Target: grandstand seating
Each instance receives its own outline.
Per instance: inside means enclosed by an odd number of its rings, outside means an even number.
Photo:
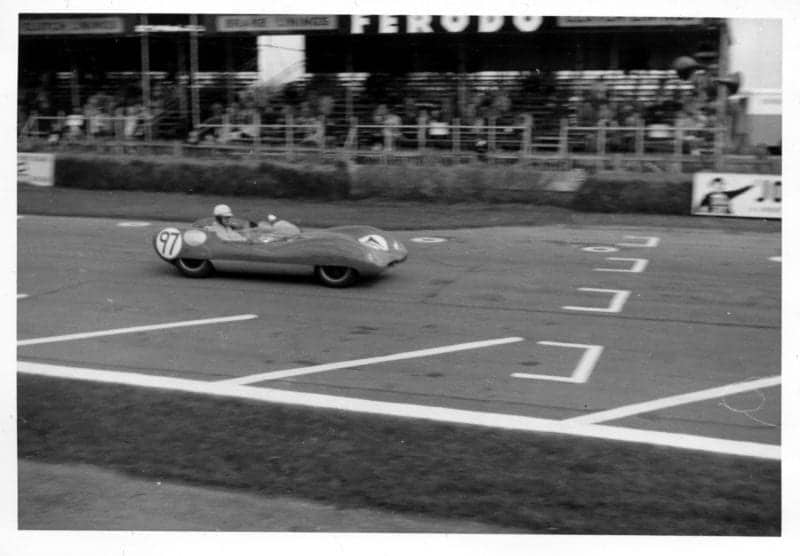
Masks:
[[[643,105],[654,102],[657,92],[690,91],[693,85],[679,80],[673,70],[588,70],[584,71],[558,71],[544,79],[529,72],[484,72],[461,75],[450,73],[413,73],[400,76],[371,75],[364,73],[345,73],[330,75],[306,74],[297,80],[279,87],[268,87],[267,95],[259,97],[262,110],[266,101],[272,114],[281,114],[284,107],[327,94],[333,99],[332,111],[327,120],[338,142],[343,142],[350,123],[348,116],[356,118],[359,124],[372,124],[375,107],[383,103],[396,113],[401,113],[405,100],[410,99],[420,108],[446,107],[444,112],[462,124],[468,123],[459,111],[459,100],[462,106],[478,98],[489,99],[494,95],[505,95],[511,103],[509,117],[528,114],[533,117],[532,151],[551,151],[558,150],[561,119],[567,119],[571,126],[577,125],[576,107],[584,92],[603,88],[608,101],[620,104],[633,102]],[[258,82],[258,73],[251,72],[198,72],[196,79],[201,107],[201,119],[206,118],[213,102],[227,104],[232,91],[246,91],[265,84]],[[151,86],[173,91],[154,126],[160,138],[185,138],[188,133],[188,92],[181,98],[175,92],[176,84],[169,81],[166,72],[150,72]],[[83,103],[90,94],[127,95],[141,90],[139,72],[108,72],[98,90],[81,90],[79,96]],[[52,102],[56,107],[68,107],[72,104],[71,73],[57,73]]]

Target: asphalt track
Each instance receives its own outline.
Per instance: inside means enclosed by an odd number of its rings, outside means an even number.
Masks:
[[[565,225],[398,233],[409,249],[409,260],[378,279],[342,291],[317,285],[308,271],[229,266],[212,279],[188,280],[154,254],[149,237],[166,222],[140,227],[120,227],[120,220],[25,216],[18,221],[18,293],[18,340],[247,314],[259,315],[255,319],[23,345],[18,344],[18,360],[209,381],[225,381],[299,392],[561,420],[572,419],[650,430],[770,444],[780,444],[780,385],[773,385],[726,396],[701,396],[695,401],[640,406],[593,420],[595,413],[757,379],[780,376],[780,261],[780,234],[750,231]],[[505,343],[406,358],[319,367],[324,365],[493,340]],[[431,236],[445,240],[426,244],[410,240]]]

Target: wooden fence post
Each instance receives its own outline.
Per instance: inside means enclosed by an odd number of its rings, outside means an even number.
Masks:
[[[606,152],[606,126],[599,126],[597,133],[597,152],[596,167],[598,171],[603,169]]]
[[[524,156],[529,156],[531,153],[531,149],[533,125],[533,117],[529,114],[523,114],[523,130],[520,153]]]
[[[569,123],[567,118],[563,118],[560,120],[559,135],[559,153],[561,157],[567,158],[569,153],[568,142],[568,133]]]
[[[286,136],[285,136],[287,151],[287,160],[291,161],[293,158],[294,136],[294,131],[293,127],[294,123],[293,119],[293,115],[289,112],[286,117]]]

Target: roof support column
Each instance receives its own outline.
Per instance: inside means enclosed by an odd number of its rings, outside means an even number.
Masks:
[[[149,35],[146,30],[141,33],[140,38],[141,66],[141,82],[142,102],[144,107],[149,108],[151,95],[150,88],[150,62]],[[148,15],[140,15],[140,24],[145,27],[148,23]]]

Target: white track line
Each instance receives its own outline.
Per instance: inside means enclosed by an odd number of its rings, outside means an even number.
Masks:
[[[781,256],[772,256],[774,257],[769,257],[769,260],[773,262],[782,262],[782,260]]]
[[[597,253],[602,253],[617,252],[620,250],[616,247],[604,246],[591,246],[582,248],[583,251]]]
[[[544,419],[512,415],[461,410],[447,408],[375,401],[222,383],[182,379],[142,374],[56,366],[19,361],[17,366],[20,373],[169,390],[329,409],[407,418],[536,432],[553,433],[679,448],[733,455],[780,460],[780,446],[753,442],[735,441],[700,436]]]
[[[727,385],[680,395],[672,396],[651,401],[624,406],[610,410],[593,413],[565,420],[565,422],[587,424],[615,420],[639,414],[652,412],[667,408],[726,396],[758,389],[776,386],[781,383],[781,376],[771,377]]]
[[[22,294],[17,294],[17,299],[24,299],[28,297],[28,294],[20,293]]]
[[[627,247],[642,247],[653,248],[658,246],[660,242],[660,238],[652,236],[643,236],[627,235],[623,237],[626,239],[642,239],[646,241],[643,243],[617,243],[618,246]]]
[[[452,345],[375,357],[324,364],[291,369],[268,372],[220,381],[220,383],[235,385],[247,384],[269,380],[273,380],[302,375],[386,362],[437,355],[459,351],[482,348],[524,341],[520,336],[465,343]]]
[[[587,288],[583,287],[577,289],[580,291],[589,292],[612,293],[613,295],[608,307],[603,308],[575,306],[562,306],[562,309],[576,311],[598,312],[611,313],[620,313],[631,292],[627,290],[601,289],[595,288]]]
[[[117,223],[117,227],[128,228],[133,228],[146,227],[150,226],[150,222],[140,221],[125,221]]]
[[[648,264],[648,259],[638,258],[608,257],[605,257],[607,261],[624,261],[633,262],[630,268],[594,268],[593,271],[604,272],[614,272],[637,273],[642,273],[646,268]]]
[[[99,331],[56,336],[37,338],[17,341],[17,346],[24,346],[48,343],[61,342],[106,336],[141,332],[173,328],[232,322],[254,319],[258,316],[254,314],[242,314],[233,316],[167,323],[161,324],[140,326]]]
[[[536,342],[541,345],[584,349],[585,351],[573,373],[568,377],[548,375],[521,373],[514,373],[510,376],[517,378],[546,380],[573,383],[583,383],[587,382],[603,351],[603,346],[595,345],[578,344],[544,341]]]

